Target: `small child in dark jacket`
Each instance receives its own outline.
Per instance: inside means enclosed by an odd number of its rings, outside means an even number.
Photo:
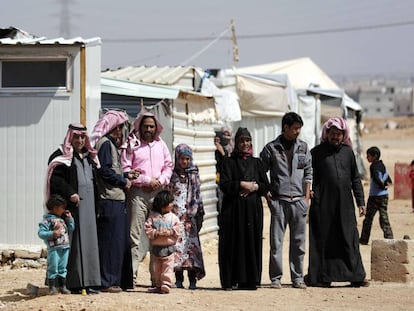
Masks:
[[[373,219],[377,211],[379,211],[379,218],[380,226],[383,231],[385,239],[393,239],[393,234],[387,211],[388,201],[388,192],[387,187],[393,183],[387,171],[385,166],[380,158],[381,154],[379,147],[370,147],[367,151],[367,160],[371,163],[370,168],[370,174],[371,178],[370,185],[369,196],[367,204],[367,210],[363,224],[360,240],[360,244],[367,245],[369,240]]]
[[[68,294],[72,293],[66,288],[66,282],[67,266],[70,246],[69,237],[69,233],[74,231],[75,224],[71,213],[66,208],[66,201],[61,195],[52,195],[47,202],[46,205],[48,212],[43,217],[43,221],[39,223],[38,236],[44,241],[47,246],[47,275],[49,287],[49,293],[54,295],[58,293],[57,286],[62,294]]]

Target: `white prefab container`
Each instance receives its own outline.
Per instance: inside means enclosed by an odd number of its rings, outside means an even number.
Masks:
[[[38,223],[42,218],[44,207],[45,177],[49,155],[63,142],[69,122],[82,122],[90,131],[100,115],[100,86],[101,38],[85,39],[78,38],[65,40],[60,38],[48,40],[42,38],[27,40],[20,39],[0,38],[0,136],[4,145],[1,155],[0,168],[2,173],[0,177],[0,244],[39,245],[44,243],[37,237]]]

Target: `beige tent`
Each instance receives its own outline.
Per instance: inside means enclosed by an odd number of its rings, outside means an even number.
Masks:
[[[240,73],[253,73],[272,74],[281,73],[288,75],[291,86],[295,89],[306,89],[316,87],[323,89],[336,90],[340,90],[337,84],[324,72],[309,58],[299,58],[291,60],[260,65],[240,68],[236,69]]]
[[[237,93],[240,99],[240,107],[243,116],[260,116],[264,117],[275,116],[280,116],[280,114],[288,111],[291,109],[292,101],[296,101],[296,99],[292,89],[289,85],[287,75],[280,75],[282,74],[268,76],[264,75],[244,74],[237,74],[236,77],[237,84],[236,85]]]
[[[267,75],[267,76],[284,74],[287,75],[290,86],[298,92],[307,92],[313,94],[317,94],[322,98],[328,100],[322,100],[321,112],[322,118],[337,115],[342,115],[344,110],[348,108],[356,111],[361,110],[360,105],[347,96],[341,88],[319,67],[308,57],[254,66],[239,68],[236,70],[238,75],[246,74]]]

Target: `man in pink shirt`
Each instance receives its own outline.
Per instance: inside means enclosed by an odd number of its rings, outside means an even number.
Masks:
[[[127,148],[122,151],[121,158],[123,171],[128,172],[132,170],[138,170],[140,173],[138,177],[132,181],[132,185],[129,192],[128,199],[128,205],[130,212],[131,227],[130,231],[131,239],[131,248],[134,280],[136,279],[140,257],[139,253],[141,234],[143,230],[144,224],[152,207],[152,202],[156,194],[169,184],[173,168],[170,152],[167,146],[160,136],[163,127],[152,113],[145,112],[139,115],[134,122],[134,127],[128,137]]]

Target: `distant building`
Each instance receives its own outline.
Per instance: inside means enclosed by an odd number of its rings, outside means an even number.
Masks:
[[[414,104],[413,87],[403,87],[399,88],[396,88],[395,97],[395,116],[410,116],[414,115]]]
[[[341,86],[351,98],[360,103],[364,112],[364,117],[371,117],[404,116],[409,116],[414,115],[414,96],[413,77],[374,77],[364,77],[343,79]]]
[[[395,96],[395,87],[373,86],[369,87],[360,88],[358,93],[358,101],[362,107],[364,112],[364,115],[368,117],[379,117],[394,116],[395,114],[394,110]]]

